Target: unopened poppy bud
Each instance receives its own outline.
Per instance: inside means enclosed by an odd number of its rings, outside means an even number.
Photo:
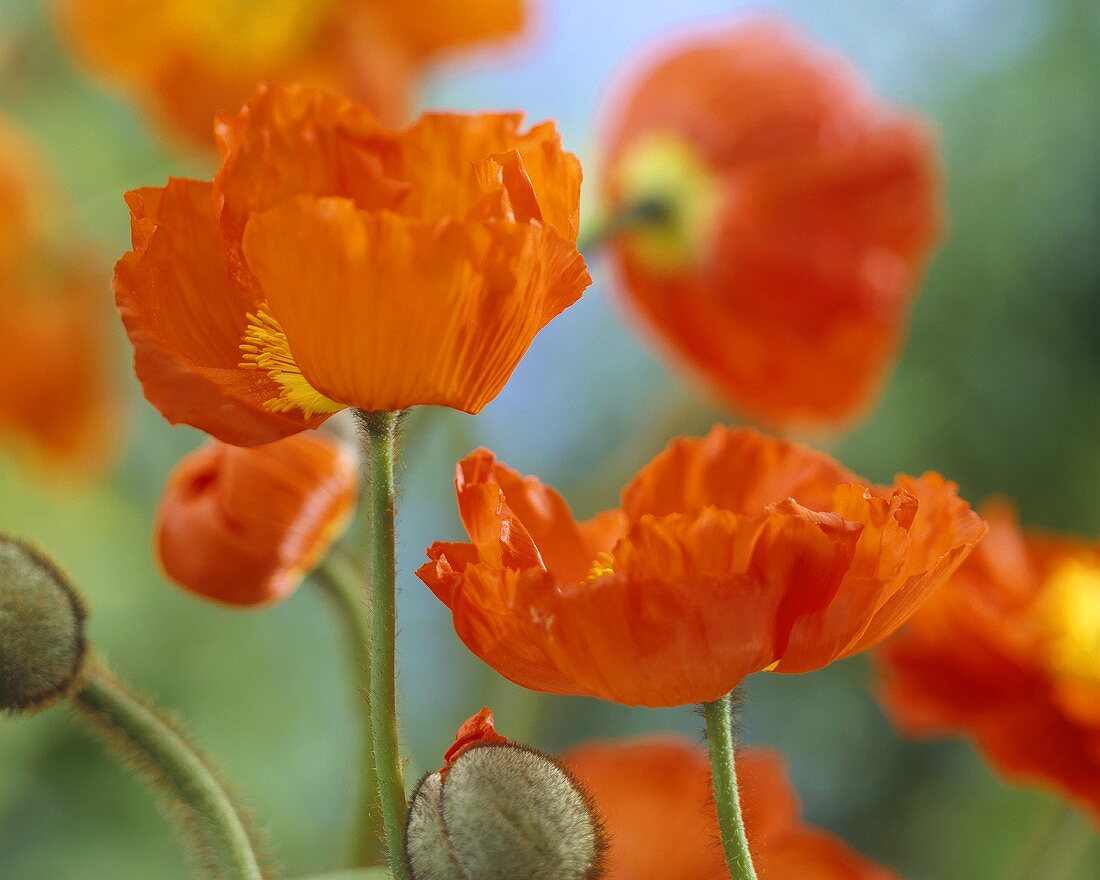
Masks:
[[[588,795],[565,769],[549,756],[508,742],[493,732],[491,713],[485,709],[464,725],[443,769],[423,777],[410,802],[406,839],[406,859],[414,880],[593,880],[601,876],[604,846],[601,828]]]
[[[71,692],[81,678],[87,650],[83,630],[85,614],[83,603],[66,578],[49,559],[21,542],[6,536],[0,536],[0,710],[16,713],[43,709]]]
[[[156,554],[166,575],[187,591],[224,604],[242,607],[266,605],[289,597],[339,536],[353,513],[358,487],[358,464],[354,455],[340,443],[318,433],[295,435],[263,446],[244,448],[213,441],[182,459],[168,479],[155,525]]]

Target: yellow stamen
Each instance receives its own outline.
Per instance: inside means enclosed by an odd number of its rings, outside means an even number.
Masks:
[[[319,413],[333,413],[344,409],[344,405],[336,402],[317,391],[308,381],[295,361],[286,336],[276,318],[269,312],[265,302],[253,313],[247,314],[248,323],[240,346],[242,361],[239,365],[242,369],[262,370],[282,388],[279,395],[265,402],[264,409],[281,414],[299,408],[308,419]]]
[[[1087,680],[1100,685],[1100,565],[1087,563],[1080,560],[1070,560],[1059,567],[1050,576],[1043,601],[1050,634],[1048,645],[1048,662],[1052,670],[1065,676]]]
[[[614,573],[614,561],[613,556],[609,553],[600,551],[596,556],[592,563],[588,574],[586,578],[586,582],[590,583],[602,576]]]

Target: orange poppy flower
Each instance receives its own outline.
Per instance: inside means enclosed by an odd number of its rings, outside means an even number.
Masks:
[[[228,605],[249,606],[269,604],[287,598],[324,555],[352,516],[358,489],[357,458],[338,442],[319,434],[299,435],[256,448],[239,448],[214,441],[183,458],[170,475],[155,520],[156,555],[166,575],[188,591]]]
[[[848,62],[814,44],[783,21],[763,18],[686,36],[641,61],[609,103],[613,109],[603,137],[605,197],[612,212],[649,217],[617,234],[611,242],[627,302],[671,353],[698,374],[733,408],[772,425],[832,423],[852,417],[873,395],[899,344],[907,309],[940,225],[940,182],[936,150],[924,124],[875,97]]]
[[[729,877],[714,811],[709,764],[705,749],[677,737],[646,737],[628,742],[589,742],[561,753],[562,762],[590,792],[603,819],[609,844],[606,880],[724,880]],[[781,755],[766,748],[747,748],[738,753],[737,766],[746,829],[757,873],[767,880],[896,880],[897,874],[860,856],[837,837],[802,823],[797,795],[789,781]]]
[[[419,71],[438,56],[476,44],[512,36],[523,28],[526,12],[523,0],[480,0],[476,3],[453,0],[422,0],[414,5],[402,0],[233,0],[55,0],[58,22],[75,51],[92,68],[134,93],[162,124],[199,146],[210,147],[211,121],[217,112],[238,109],[260,81],[297,82],[344,92],[369,107],[376,116],[392,124],[404,123],[411,110]]]
[[[0,117],[0,348],[6,378],[0,393],[0,428],[10,437],[25,443],[32,458],[39,458],[48,469],[96,470],[103,465],[116,435],[115,400],[109,385],[110,344],[101,309],[99,282],[86,267],[95,261],[86,254],[61,255],[52,230],[64,208],[42,160],[31,141],[8,120]]]
[[[223,161],[213,183],[178,179],[129,193],[134,249],[120,260],[114,277],[118,304],[136,353],[136,369],[149,400],[172,422],[184,422],[238,446],[264,443],[317,424],[344,407],[393,411],[419,404],[438,404],[476,413],[499,392],[539,329],[577,298],[591,280],[576,246],[581,170],[575,156],[563,151],[554,123],[544,122],[521,134],[518,114],[427,115],[406,130],[390,130],[348,99],[304,87],[263,88],[238,115],[219,120],[218,132]]]
[[[1006,777],[1047,787],[1085,807],[1100,823],[1100,545],[1072,537],[1020,529],[1010,504],[995,501],[982,510],[990,523],[990,536],[950,581],[877,654],[884,703],[897,724],[907,733],[918,735],[965,733],[974,739],[984,756]]]
[[[964,558],[984,531],[984,524],[942,476],[899,477],[892,487],[872,487],[822,454],[751,431],[717,427],[705,438],[676,440],[641,471],[623,491],[621,508],[578,523],[555,490],[499,464],[489,450],[477,450],[457,465],[458,509],[472,543],[436,543],[417,574],[451,610],[457,634],[474,653],[503,675],[525,687],[554,693],[587,695],[628,704],[668,706],[714,700],[733,690],[747,674],[770,668],[783,672],[806,672],[870,647],[894,631]]]

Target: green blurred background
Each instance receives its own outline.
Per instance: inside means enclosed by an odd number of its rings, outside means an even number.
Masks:
[[[1094,536],[1100,531],[1100,68],[1100,9],[1086,0],[806,1],[770,4],[856,60],[881,93],[925,112],[940,127],[948,175],[949,233],[929,272],[901,361],[872,415],[845,436],[809,438],[873,479],[934,468],[956,478],[973,502],[995,492],[1013,496],[1027,522]],[[325,603],[308,585],[282,606],[256,613],[231,613],[201,604],[162,582],[150,555],[150,521],[165,475],[180,456],[203,440],[194,430],[169,427],[143,400],[128,367],[130,351],[118,330],[117,377],[128,398],[123,447],[109,476],[98,485],[72,485],[6,457],[0,465],[0,529],[29,535],[51,550],[83,586],[93,607],[91,635],[120,673],[185,719],[262,819],[291,873],[340,865],[349,840],[357,733],[338,635]],[[461,649],[445,610],[411,574],[431,539],[459,536],[450,481],[454,461],[478,443],[490,446],[509,464],[561,487],[581,515],[612,505],[623,481],[671,436],[731,420],[653,357],[618,310],[606,265],[596,259],[594,288],[539,338],[506,391],[477,418],[444,411],[414,418],[407,439],[400,524],[401,709],[411,777],[437,764],[459,721],[489,701],[502,731],[552,749],[590,737],[668,730],[698,735],[699,721],[688,710],[659,712],[527,694],[501,680]],[[810,817],[913,880],[997,879],[1056,803],[1045,795],[1001,785],[963,742],[908,743],[898,740],[871,697],[868,663],[858,657],[809,676],[756,676],[748,685],[744,738],[784,750]],[[60,710],[30,719],[0,721],[0,879],[179,880],[187,876],[174,841],[145,792]],[[73,224],[99,243],[105,315],[111,310],[110,264],[128,247],[124,189],[210,169],[169,156],[130,106],[72,69],[39,1],[0,2],[0,106],[34,132],[74,202]],[[536,30],[524,45],[438,70],[424,96],[428,105],[472,109],[517,107],[561,121],[569,147],[590,158],[600,92],[618,65],[640,44],[676,24],[745,8],[713,0],[543,0]],[[1100,876],[1097,846],[1076,879]]]

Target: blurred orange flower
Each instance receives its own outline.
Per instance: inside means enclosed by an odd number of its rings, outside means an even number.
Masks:
[[[0,429],[26,445],[32,457],[40,458],[47,469],[97,470],[105,463],[117,434],[117,401],[110,387],[111,348],[99,280],[94,275],[95,258],[76,246],[71,253],[62,253],[56,226],[65,208],[33,143],[7,119],[0,117],[0,350],[3,354],[5,381],[0,396]]]
[[[876,98],[848,62],[811,42],[782,20],[760,19],[692,34],[661,48],[637,64],[613,98],[603,139],[605,196],[612,212],[649,218],[625,229],[611,241],[627,300],[657,337],[734,408],[762,422],[778,426],[834,423],[852,417],[870,401],[897,348],[911,299],[941,223],[940,180],[936,149],[924,123]]]
[[[677,440],[645,467],[623,491],[621,508],[578,523],[557,491],[498,463],[490,451],[477,450],[457,465],[458,511],[472,543],[435,543],[418,575],[451,610],[457,634],[470,649],[501,674],[523,686],[546,692],[587,695],[628,704],[668,706],[714,700],[733,690],[746,675],[772,667],[781,672],[806,672],[872,646],[895,630],[958,565],[985,531],[983,522],[939,474],[898,478],[892,487],[872,487],[822,454],[751,431],[716,427],[706,438]]]
[[[136,353],[136,369],[148,398],[170,421],[188,423],[234,445],[263,443],[314,426],[345,406],[387,411],[434,403],[476,413],[498,394],[539,329],[577,299],[590,280],[576,245],[581,168],[549,121],[521,133],[519,114],[426,115],[408,129],[393,130],[379,124],[365,109],[335,95],[301,87],[263,88],[240,113],[217,123],[222,163],[213,183],[172,178],[165,187],[139,189],[126,195],[132,214],[133,251],[121,258],[114,277],[118,304]]]
[[[1100,543],[1020,528],[1010,504],[1000,501],[988,504],[982,512],[991,524],[989,536],[976,553],[877,655],[884,703],[898,725],[913,736],[961,732],[974,738],[985,757],[1008,778],[1043,785],[1084,806],[1100,823]]]
[[[724,880],[730,875],[720,846],[707,753],[695,744],[675,737],[648,737],[632,741],[587,743],[561,753],[560,758],[591,794],[603,818],[609,843],[607,880]],[[802,823],[800,807],[779,753],[759,747],[739,751],[737,760],[739,784],[747,832],[757,873],[767,880],[896,880],[897,874],[860,856],[837,837]]]
[[[70,44],[87,65],[136,95],[160,122],[203,148],[211,144],[211,120],[218,111],[236,111],[260,81],[298,82],[346,93],[367,106],[377,117],[395,125],[405,122],[411,111],[416,82],[423,65],[446,53],[518,34],[527,17],[523,0],[419,0],[415,5],[402,0],[91,0],[54,0],[58,22]]]
[[[238,448],[214,441],[183,458],[170,475],[155,520],[156,555],[166,575],[188,591],[225,604],[241,606],[264,605],[287,598],[327,551],[352,516],[358,489],[357,458],[341,444],[320,434],[299,435],[256,448]]]

